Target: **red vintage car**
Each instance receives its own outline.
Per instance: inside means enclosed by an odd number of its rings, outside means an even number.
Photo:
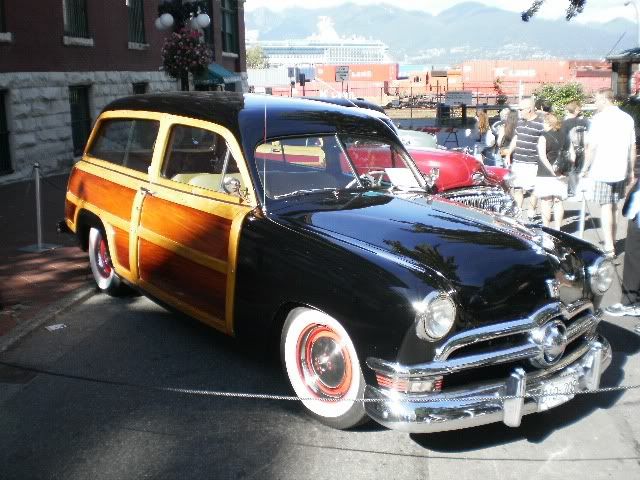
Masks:
[[[379,118],[394,130],[414,160],[420,171],[425,175],[435,176],[435,190],[440,196],[472,206],[516,217],[520,213],[513,198],[509,193],[511,173],[508,169],[492,166],[486,166],[463,149],[447,150],[436,145],[436,137],[430,133],[397,128],[389,117],[382,113],[377,105],[360,99],[352,100],[341,98],[314,97],[312,100],[352,107],[369,109],[371,115]],[[387,165],[382,161],[379,166],[383,168]]]

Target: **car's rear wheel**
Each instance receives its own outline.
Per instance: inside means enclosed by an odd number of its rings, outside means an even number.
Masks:
[[[99,290],[110,295],[116,295],[121,294],[124,289],[122,282],[114,270],[105,233],[102,229],[92,227],[89,232],[89,236],[88,249],[91,269],[94,279]]]
[[[285,321],[281,337],[281,355],[284,367],[294,391],[311,415],[327,425],[341,429],[353,427],[364,422],[367,418],[362,400],[364,394],[365,382],[355,349],[346,331],[338,321],[323,313],[309,308],[298,307],[292,310]]]

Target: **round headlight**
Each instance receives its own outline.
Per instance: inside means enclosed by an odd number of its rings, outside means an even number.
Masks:
[[[431,292],[422,302],[416,306],[417,311],[416,320],[416,333],[419,338],[431,341],[438,340],[446,335],[450,330],[453,325],[456,314],[456,307],[453,301],[447,293],[441,292]]]
[[[588,269],[590,286],[593,293],[601,295],[605,293],[612,285],[615,274],[615,268],[612,262],[604,257],[601,257],[593,263]]]

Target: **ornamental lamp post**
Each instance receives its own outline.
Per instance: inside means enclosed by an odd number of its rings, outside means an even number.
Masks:
[[[636,14],[636,22],[637,32],[636,47],[640,49],[640,9],[638,5],[638,0],[627,0],[624,4],[624,6],[627,6],[631,4],[634,6]]]
[[[181,79],[181,90],[189,91],[188,72],[197,73],[211,61],[211,51],[199,41],[200,34],[199,30],[208,27],[212,20],[207,13],[206,2],[201,0],[161,0],[158,9],[158,16],[155,21],[155,27],[161,31],[172,29],[173,34],[165,43],[162,51],[165,70],[170,76]],[[173,38],[178,34],[182,38]],[[197,40],[198,45],[193,44]],[[172,44],[171,39],[175,40]]]

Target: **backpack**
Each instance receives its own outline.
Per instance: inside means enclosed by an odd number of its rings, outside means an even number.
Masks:
[[[578,125],[569,130],[569,138],[570,142],[569,149],[571,161],[577,166],[580,166],[584,158],[585,144],[585,133],[588,129],[582,125]]]

